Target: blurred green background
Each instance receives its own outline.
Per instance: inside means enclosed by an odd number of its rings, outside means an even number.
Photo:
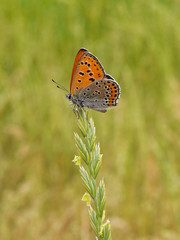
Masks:
[[[159,0],[143,1],[119,0],[80,1],[50,0],[39,1],[15,0],[7,0],[0,3],[0,43],[0,240],[19,239],[37,239],[41,240],[72,239],[94,239],[94,234],[91,229],[86,206],[81,200],[84,190],[78,169],[72,163],[76,150],[74,143],[74,132],[78,130],[76,120],[63,91],[58,90],[50,80],[54,79],[69,89],[72,68],[76,54],[81,47],[85,47],[99,58],[107,73],[111,74],[121,86],[122,94],[117,107],[104,114],[93,111],[89,111],[95,122],[98,142],[100,142],[103,155],[103,164],[99,175],[104,177],[106,188],[106,216],[111,220],[112,239],[165,240],[173,240],[180,239],[180,83],[180,1]]]

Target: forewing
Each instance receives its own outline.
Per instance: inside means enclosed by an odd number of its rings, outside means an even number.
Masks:
[[[72,77],[70,90],[72,95],[73,96],[78,93],[80,92],[80,90],[85,88],[89,85],[101,79],[105,78],[105,72],[101,64],[97,58],[91,53],[87,50],[82,54],[83,55],[79,54],[80,58],[78,57],[79,58],[75,57],[79,60],[75,60],[75,64],[74,64]]]
[[[73,68],[71,78],[70,89],[71,89],[74,76],[74,74],[76,70],[78,63],[80,59],[85,52],[88,52],[88,50],[84,48],[81,48],[78,52],[76,56]]]

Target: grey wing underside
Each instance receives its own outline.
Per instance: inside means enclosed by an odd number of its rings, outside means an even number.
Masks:
[[[79,95],[79,99],[81,99],[83,103],[84,107],[87,107],[91,109],[105,113],[107,110],[108,109],[116,106],[117,105],[120,94],[120,89],[119,85],[114,79],[112,80],[108,79],[109,84],[113,83],[114,84],[116,85],[117,89],[117,97],[115,98],[114,99],[113,105],[110,106],[109,103],[109,97],[113,96],[112,95],[112,92],[110,88],[104,83],[106,82],[107,84],[107,81],[103,79],[104,80],[101,80],[93,82],[84,89],[80,91]]]

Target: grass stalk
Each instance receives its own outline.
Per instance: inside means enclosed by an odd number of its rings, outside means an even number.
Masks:
[[[75,132],[75,140],[79,156],[75,156],[73,162],[78,165],[79,169],[86,191],[82,198],[83,201],[85,201],[88,207],[89,215],[92,227],[96,235],[96,239],[101,240],[110,240],[111,236],[110,221],[105,219],[105,186],[103,178],[97,184],[97,178],[102,162],[102,154],[100,154],[100,146],[96,142],[96,136],[94,124],[92,117],[88,122],[87,113],[83,110],[79,108],[78,119],[78,126],[81,132],[81,137]]]

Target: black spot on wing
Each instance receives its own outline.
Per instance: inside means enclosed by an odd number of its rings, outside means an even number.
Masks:
[[[81,72],[80,70],[79,75],[84,76],[84,72]]]
[[[91,77],[91,78],[88,79],[93,82],[95,81],[95,79]]]

